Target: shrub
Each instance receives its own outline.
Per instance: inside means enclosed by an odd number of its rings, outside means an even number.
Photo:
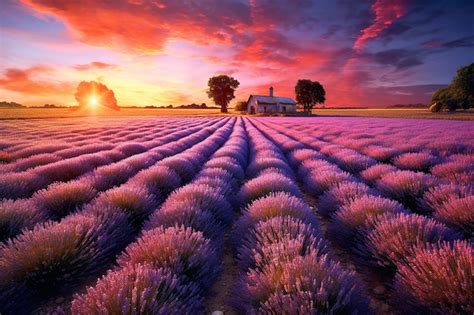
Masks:
[[[158,227],[144,233],[138,240],[127,247],[122,255],[120,255],[117,261],[120,267],[133,264],[151,264],[155,268],[169,268],[172,272],[188,282],[195,282],[203,288],[208,288],[220,271],[219,260],[219,256],[209,240],[205,238],[201,232],[194,231],[193,228],[181,227],[172,227],[168,228]]]
[[[410,311],[445,314],[472,314],[474,310],[474,284],[472,277],[474,270],[474,254],[472,244],[466,241],[457,241],[453,244],[445,243],[418,249],[407,264],[399,264],[396,278],[395,289],[400,301],[404,301],[400,305],[410,309]]]
[[[390,214],[406,213],[407,212],[402,205],[395,201],[388,199],[375,196],[363,196],[341,207],[338,211],[333,214],[329,229],[330,233],[340,245],[353,249],[353,245],[356,245],[360,240],[359,232],[368,224],[378,219],[383,215]]]
[[[13,199],[29,197],[37,190],[43,187],[47,184],[45,180],[40,176],[32,172],[28,171],[28,172],[13,173],[0,174],[0,199]]]
[[[218,158],[215,158],[211,160],[205,164],[205,167],[214,168],[221,168],[230,172],[236,179],[240,181],[244,179],[245,175],[244,171],[240,165],[238,161],[230,157],[222,157]]]
[[[126,216],[120,213],[114,213],[109,215],[96,216],[79,214],[70,216],[58,223],[48,223],[37,225],[32,231],[26,231],[17,237],[0,246],[0,304],[6,313],[29,313],[41,302],[60,294],[69,294],[76,286],[89,277],[95,275],[111,262],[116,254],[130,241],[131,229],[127,221]]]
[[[172,209],[188,206],[195,206],[212,213],[218,221],[226,225],[230,224],[232,222],[233,216],[232,206],[227,201],[220,193],[220,191],[207,185],[203,185],[189,184],[179,189],[171,194],[161,208],[160,211],[174,211]],[[162,210],[166,208],[169,209]]]
[[[420,171],[427,172],[431,167],[439,162],[438,158],[428,153],[424,152],[418,152],[416,153],[406,153],[398,156],[394,158],[393,162],[395,166],[401,169],[416,171]]]
[[[366,181],[370,183],[374,182],[379,179],[386,174],[397,170],[394,166],[387,164],[375,164],[360,173],[361,177]]]
[[[32,198],[34,203],[39,210],[45,214],[45,216],[54,220],[58,220],[75,211],[84,204],[92,200],[96,196],[97,192],[88,182],[79,180],[65,183],[55,183],[51,185],[46,189],[41,190],[35,193]]]
[[[196,205],[190,204],[185,204],[178,207],[164,207],[154,212],[149,221],[144,225],[144,230],[150,230],[160,226],[166,227],[181,226],[191,227],[195,230],[203,233],[205,237],[212,240],[216,240],[223,236],[224,232],[224,226],[216,218],[213,213]]]
[[[192,162],[191,162],[187,159],[183,158],[178,155],[161,160],[160,165],[162,165],[167,166],[175,171],[180,175],[183,180],[183,182],[188,182],[196,175],[197,171],[195,167]]]
[[[373,145],[375,146],[370,146],[365,149],[364,152],[366,154],[372,158],[382,162],[386,162],[390,161],[393,157],[400,153],[400,151],[396,149],[388,147],[379,146]]]
[[[313,160],[324,159],[324,155],[323,155],[317,151],[310,149],[300,149],[292,151],[289,155],[288,160],[290,164],[294,167],[297,167],[302,163],[307,160]]]
[[[96,190],[100,191],[104,191],[111,188],[122,184],[126,182],[131,176],[135,174],[135,170],[130,166],[125,163],[121,162],[118,163],[107,165],[96,169],[90,176],[90,180],[92,185]]]
[[[194,284],[185,284],[168,269],[155,269],[148,265],[133,265],[114,272],[110,272],[99,280],[95,286],[88,288],[85,294],[76,296],[72,302],[71,313],[75,315],[98,314],[189,314],[202,310],[202,298]]]
[[[133,185],[142,186],[147,188],[148,192],[160,200],[164,198],[174,190],[181,186],[182,182],[180,177],[177,172],[172,169],[168,167],[159,165],[146,170],[142,171],[133,178],[130,182]]]
[[[401,262],[405,262],[413,255],[415,248],[428,243],[436,243],[440,241],[450,241],[460,238],[460,235],[435,220],[418,215],[398,214],[399,215],[383,217],[374,225],[368,233],[365,240],[367,251],[377,265],[386,268],[394,269],[396,264]]]
[[[286,239],[291,239],[302,238],[306,240],[318,238],[320,237],[320,233],[318,229],[311,224],[309,224],[300,219],[289,216],[276,216],[260,222],[257,224],[245,234],[244,239],[240,238],[238,245],[239,245],[237,253],[239,267],[242,269],[254,268],[255,264],[254,258],[254,249],[259,248],[264,248],[270,245],[278,243]],[[324,242],[320,242],[318,247],[321,251],[326,248]]]
[[[286,162],[280,159],[274,158],[258,158],[250,163],[247,169],[247,177],[253,178],[257,176],[262,171],[269,168],[273,168],[280,169],[282,173],[287,175],[287,177],[291,177],[293,175],[293,171],[291,169],[286,163]]]
[[[327,190],[343,182],[348,181],[356,181],[356,179],[350,174],[346,172],[338,170],[339,171],[331,170],[322,170],[309,173],[303,180],[305,188],[312,196],[318,196]]]
[[[242,235],[246,234],[250,228],[254,227],[258,223],[279,216],[289,216],[300,219],[317,227],[318,226],[318,222],[311,208],[299,198],[284,192],[279,192],[277,193],[272,193],[251,203],[235,224],[234,236],[236,240],[240,239]]]
[[[467,235],[474,235],[474,195],[461,198],[453,197],[441,205],[434,213],[434,217],[444,223],[458,230],[463,232]]]
[[[423,196],[423,200],[420,201],[420,208],[427,212],[432,212],[439,208],[446,202],[450,199],[455,197],[459,198],[463,198],[474,194],[474,188],[471,186],[465,186],[452,183],[450,184],[444,184],[430,188]]]
[[[30,229],[35,225],[47,221],[47,216],[37,208],[31,200],[19,199],[21,200],[4,200],[0,201],[0,243],[8,239],[16,236],[24,229]]]
[[[436,184],[436,180],[432,177],[421,172],[403,171],[395,171],[382,176],[376,183],[377,188],[388,197],[391,197],[401,202],[413,210],[417,210],[417,205],[418,199],[421,199],[424,193],[431,187]]]
[[[296,184],[292,180],[285,176],[281,174],[277,173],[269,173],[258,177],[251,180],[245,183],[241,188],[239,192],[239,199],[243,205],[249,204],[252,201],[265,196],[272,193],[279,192],[286,192],[295,196],[299,197],[301,194]]]
[[[334,212],[340,207],[347,203],[365,195],[376,195],[376,192],[363,183],[353,182],[343,182],[338,184],[329,190],[325,192],[319,199],[317,208],[319,213],[325,216],[330,216]]]
[[[436,165],[432,167],[431,172],[433,175],[453,181],[460,183],[467,184],[471,184],[474,180],[474,167],[471,160],[465,160],[467,161],[460,160],[450,161]]]
[[[38,166],[44,165],[55,162],[59,161],[61,158],[58,156],[54,154],[48,153],[42,153],[44,154],[39,154],[32,156],[28,158],[22,159],[15,161],[14,166],[15,167],[13,167],[15,171],[22,171]]]
[[[128,156],[130,156],[141,153],[147,151],[147,147],[139,143],[135,143],[132,142],[128,143],[123,143],[118,146],[114,149],[121,152]]]
[[[338,264],[333,262],[326,256],[320,257],[314,253],[304,256],[299,256],[291,261],[277,262],[268,266],[262,271],[250,270],[241,281],[236,291],[236,298],[234,304],[244,313],[306,314],[359,313],[363,314],[369,312],[368,299],[362,294],[362,286],[353,273],[345,270]]]
[[[157,204],[154,198],[143,188],[132,186],[122,186],[107,191],[99,195],[93,203],[93,208],[99,208],[110,207],[119,209],[127,214],[134,227],[139,228],[143,225],[142,224],[156,208]]]

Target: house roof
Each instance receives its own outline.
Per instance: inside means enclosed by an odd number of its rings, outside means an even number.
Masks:
[[[256,98],[257,103],[262,104],[264,104],[273,105],[278,103],[288,105],[296,105],[296,100],[295,102],[292,98],[286,97],[275,97],[259,95],[250,95],[249,100],[249,102],[252,97]]]

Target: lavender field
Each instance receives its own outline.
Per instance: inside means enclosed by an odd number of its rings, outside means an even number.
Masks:
[[[232,314],[474,314],[474,126],[473,122],[397,119],[325,117],[316,118],[266,117],[254,118],[224,117],[125,117],[3,120],[0,125],[0,314],[201,314],[218,310]]]

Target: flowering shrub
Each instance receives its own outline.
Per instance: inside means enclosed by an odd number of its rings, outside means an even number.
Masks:
[[[444,184],[430,188],[423,196],[423,200],[420,200],[420,207],[425,211],[430,213],[441,207],[446,202],[452,198],[462,198],[474,195],[474,186],[465,186],[452,183],[450,184]]]
[[[247,169],[247,175],[249,178],[253,178],[257,176],[262,171],[268,168],[273,168],[281,170],[282,173],[288,177],[290,177],[293,175],[293,171],[291,169],[286,163],[285,161],[277,158],[273,158],[259,158],[250,163]]]
[[[326,244],[320,240],[320,231],[312,225],[301,220],[290,216],[277,216],[258,223],[246,233],[244,238],[240,241],[237,253],[238,263],[241,269],[254,268],[255,264],[255,249],[262,249],[273,244],[276,244],[288,239],[302,239],[304,245],[317,240],[317,244],[313,243],[313,247],[319,251],[326,253],[327,249]]]
[[[181,178],[175,170],[165,166],[159,165],[142,171],[138,174],[131,180],[131,184],[133,185],[146,187],[149,193],[156,197],[156,198],[161,199],[166,196],[174,190],[181,186]]]
[[[0,246],[0,303],[4,311],[13,313],[22,312],[28,313],[41,301],[59,294],[66,294],[91,275],[95,275],[111,262],[117,252],[123,248],[126,243],[130,241],[131,228],[125,215],[121,213],[112,213],[108,215],[97,216],[81,214],[70,216],[58,223],[50,223],[40,224],[30,231],[26,231],[14,239],[8,241]],[[43,286],[48,283],[48,290]]]
[[[278,216],[290,216],[294,218],[299,218],[305,222],[313,224],[317,227],[317,220],[310,207],[299,198],[284,192],[279,192],[277,193],[272,193],[265,197],[259,199],[250,204],[235,224],[235,229],[234,234],[236,239],[240,239],[241,236],[246,234],[248,230],[260,222]]]
[[[403,213],[407,212],[402,205],[395,201],[388,199],[375,196],[363,196],[341,207],[338,211],[334,213],[329,227],[330,233],[342,246],[350,248],[358,242],[360,237],[359,232],[367,225],[380,218],[382,215]]]
[[[353,182],[343,182],[338,184],[329,190],[326,191],[319,199],[317,208],[319,213],[325,216],[329,216],[339,208],[345,204],[365,195],[376,195],[376,192],[363,183]]]
[[[401,302],[400,305],[408,307],[412,311],[446,314],[468,314],[474,312],[474,284],[472,277],[474,270],[474,253],[472,245],[466,241],[457,241],[452,244],[448,243],[443,243],[439,245],[433,245],[426,248],[419,248],[406,264],[399,264],[396,278],[395,289]]]
[[[253,179],[245,183],[241,188],[239,192],[239,199],[242,205],[246,205],[252,201],[265,196],[272,193],[277,192],[286,192],[295,196],[302,196],[296,184],[292,180],[285,176],[279,173],[268,173]]]
[[[441,241],[451,241],[460,238],[460,235],[435,220],[427,218],[423,216],[411,214],[398,214],[395,216],[389,216],[381,218],[371,229],[365,237],[366,249],[369,254],[377,265],[387,268],[395,268],[396,263],[406,262],[418,246]]]
[[[303,180],[306,189],[310,194],[314,196],[318,196],[327,190],[343,182],[348,181],[356,181],[354,177],[348,173],[343,171],[326,170],[322,170],[309,173]]]
[[[202,309],[202,298],[194,284],[185,284],[168,269],[157,269],[147,265],[132,265],[115,272],[110,272],[99,280],[95,286],[88,288],[85,294],[76,296],[73,301],[71,311],[73,315],[101,314],[105,312],[109,314],[133,314],[138,312],[142,314],[184,314],[193,313]]]
[[[162,228],[164,227],[158,227],[144,233],[138,240],[127,247],[124,252],[117,260],[118,264],[122,267],[133,264],[151,264],[155,268],[169,268],[173,274],[179,275],[180,278],[199,284],[204,288],[208,287],[219,273],[218,254],[209,240],[205,238],[201,232],[194,231],[192,228],[178,227]]]
[[[448,225],[471,236],[474,235],[474,195],[470,195],[470,196],[459,198],[454,197],[450,199],[437,208],[434,213],[434,217]]]
[[[436,184],[436,180],[432,177],[421,172],[403,171],[394,171],[396,172],[391,172],[383,176],[376,183],[377,188],[388,197],[391,197],[401,202],[413,210],[417,210],[418,199],[422,198],[423,194],[432,186]]]
[[[420,152],[418,153],[407,153],[400,155],[395,158],[393,162],[395,166],[401,169],[416,171],[420,171],[427,172],[431,167],[439,162],[438,158],[428,153],[424,152]]]
[[[24,229],[30,229],[35,225],[46,221],[47,217],[45,213],[41,212],[34,204],[31,200],[24,200],[20,199],[18,200],[6,200],[0,201],[0,242],[16,236]]]
[[[56,183],[51,185],[46,189],[41,190],[35,193],[32,198],[35,205],[40,211],[44,213],[46,217],[57,220],[75,211],[84,204],[92,200],[96,196],[97,192],[88,182],[79,180],[65,183]]]
[[[171,194],[161,208],[161,211],[173,211],[169,209],[174,209],[187,206],[196,206],[213,214],[218,221],[225,225],[229,224],[232,220],[232,206],[227,201],[223,195],[221,195],[219,190],[206,185],[189,184],[177,190]]]
[[[360,283],[353,273],[345,270],[338,264],[332,261],[326,256],[319,257],[315,252],[305,256],[299,256],[290,261],[280,262],[276,261],[261,271],[251,269],[242,279],[236,289],[234,305],[244,313],[295,313],[302,314],[319,313],[323,314],[336,313],[351,313],[355,312],[364,313],[369,312],[368,299],[363,295]]]
[[[97,208],[110,207],[119,209],[124,212],[127,213],[133,225],[137,228],[139,228],[157,206],[155,199],[143,188],[131,186],[123,186],[106,191],[99,195],[93,202],[94,207]]]
[[[364,170],[360,173],[360,176],[366,181],[370,183],[374,182],[379,179],[386,174],[397,170],[394,166],[387,164],[376,164]]]

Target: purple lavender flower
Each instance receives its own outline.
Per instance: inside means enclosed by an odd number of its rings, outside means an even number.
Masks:
[[[303,256],[298,256],[290,261],[276,261],[261,271],[257,270],[252,270],[245,274],[236,288],[234,304],[239,310],[245,313],[295,313],[302,314],[319,313],[323,314],[336,313],[349,313],[356,312],[365,313],[369,312],[368,300],[363,294],[362,285],[352,272],[344,270],[339,264],[332,261],[326,256],[320,256],[315,253]]]
[[[443,224],[431,219],[415,214],[402,214],[394,216],[389,216],[383,217],[372,226],[365,238],[365,246],[367,253],[373,260],[376,265],[394,270],[396,263],[405,262],[414,254],[415,248],[430,243],[436,243],[440,241],[451,241],[460,238],[460,235],[447,227]]]
[[[203,300],[196,286],[192,284],[185,284],[168,269],[156,269],[149,265],[131,265],[117,271],[110,272],[99,280],[96,285],[88,288],[85,294],[76,296],[72,302],[71,313],[75,315],[96,314],[129,314],[138,312],[142,314],[189,314],[202,310],[202,304]]]
[[[203,288],[208,288],[220,271],[218,254],[210,241],[204,237],[202,233],[186,227],[182,226],[180,227],[158,227],[144,233],[138,240],[127,247],[122,255],[117,260],[119,266],[123,267],[134,264],[150,264],[157,268],[168,268],[182,279],[199,284]]]
[[[329,216],[336,211],[340,207],[352,201],[357,198],[361,197],[365,195],[377,195],[377,193],[366,185],[362,183],[354,182],[343,182],[338,184],[329,190],[323,193],[319,199],[317,208],[319,213],[325,216]]]
[[[471,278],[474,273],[474,253],[472,245],[467,241],[457,241],[452,244],[444,242],[438,245],[433,245],[426,248],[419,248],[409,260],[408,264],[399,264],[396,277],[395,290],[400,301],[399,305],[412,311],[445,314],[468,314],[474,312],[474,283]]]
[[[356,249],[352,246],[359,242],[361,237],[360,232],[365,227],[378,219],[383,215],[389,214],[394,215],[400,213],[408,213],[402,205],[395,201],[388,199],[375,196],[363,196],[343,206],[333,214],[329,229],[330,233],[340,245],[352,249]]]

